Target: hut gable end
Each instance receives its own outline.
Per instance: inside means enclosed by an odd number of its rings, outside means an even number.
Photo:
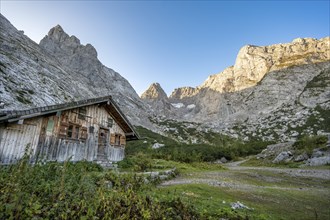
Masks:
[[[30,110],[0,112],[0,162],[3,164],[13,163],[23,156],[24,150],[28,147],[32,153],[32,160],[37,160],[41,159],[45,160],[64,161],[69,159],[75,161],[83,160],[94,161],[102,164],[106,164],[123,159],[126,144],[126,140],[131,140],[138,139],[138,135],[119,108],[113,101],[110,96],[101,98],[85,100],[76,102],[38,108]]]

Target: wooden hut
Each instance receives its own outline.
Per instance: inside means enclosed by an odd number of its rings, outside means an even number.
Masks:
[[[0,111],[0,160],[1,164],[7,164],[14,163],[22,157],[27,148],[31,153],[31,159],[35,161],[38,160],[57,161],[61,162],[66,160],[77,161],[83,160],[92,161],[105,165],[115,161],[123,160],[126,141],[134,140],[138,139],[138,134],[118,107],[110,96],[97,98],[56,105],[35,108],[27,110]]]

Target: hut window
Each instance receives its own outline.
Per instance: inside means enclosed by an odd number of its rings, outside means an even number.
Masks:
[[[73,138],[78,139],[79,135],[79,127],[76,126],[74,130],[73,137]]]
[[[87,128],[86,127],[82,127],[81,130],[80,140],[81,139],[87,139]]]
[[[61,122],[59,131],[59,135],[63,137],[67,136],[67,135],[68,125],[69,127],[68,123],[64,122]]]
[[[77,139],[79,138],[79,134],[80,128],[78,125],[74,125],[70,124],[67,130],[67,135],[65,135],[69,138]]]
[[[79,119],[85,120],[86,119],[86,115],[87,111],[85,107],[83,107],[79,108],[78,120]]]
[[[110,144],[113,145],[117,146],[121,145],[121,135],[119,134],[113,134],[115,133],[111,134],[110,139]]]
[[[113,119],[112,118],[108,118],[108,127],[112,128],[111,127],[113,126]]]
[[[115,145],[115,134],[113,133],[111,133],[110,138],[110,143],[111,145]]]
[[[67,132],[67,137],[72,138],[73,130],[73,125],[69,125]]]
[[[94,133],[94,128],[95,127],[91,126],[89,128],[89,133]]]
[[[53,119],[49,119],[48,122],[46,131],[49,132],[53,132],[54,124],[54,120]]]
[[[115,145],[120,145],[120,135],[116,134],[115,137]]]

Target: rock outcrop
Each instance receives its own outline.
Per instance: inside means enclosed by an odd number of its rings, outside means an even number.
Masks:
[[[189,87],[180,87],[182,88],[178,88],[173,91],[169,98],[173,100],[180,100],[185,99],[189,97],[192,97],[197,94],[198,90],[197,88]]]

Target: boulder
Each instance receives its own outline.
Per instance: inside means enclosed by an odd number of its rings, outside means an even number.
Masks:
[[[313,158],[307,160],[306,165],[309,166],[314,166],[329,165],[330,163],[330,156],[325,156],[321,157],[317,157]]]
[[[312,156],[310,157],[314,158],[323,157],[324,156],[324,152],[323,152],[318,149],[314,149],[313,152]]]
[[[165,144],[155,143],[152,147],[152,149],[157,149],[165,146]]]
[[[284,151],[279,154],[277,156],[272,162],[273,163],[278,163],[284,161],[289,161],[292,157],[292,153],[289,151]]]
[[[220,160],[221,163],[226,163],[228,160],[224,157],[223,156]]]
[[[295,157],[294,161],[297,162],[299,162],[307,160],[309,157],[305,151],[304,153],[299,155],[296,157]]]
[[[291,154],[290,150],[294,142],[284,142],[286,143],[282,143],[276,144],[268,145],[266,149],[264,149],[261,153],[257,155],[257,158],[264,159],[264,158],[273,157],[280,154],[280,153],[284,151],[289,152]]]
[[[246,209],[250,210],[252,209],[247,206],[243,204],[238,201],[235,203],[231,203],[231,208],[235,210],[236,209]]]

